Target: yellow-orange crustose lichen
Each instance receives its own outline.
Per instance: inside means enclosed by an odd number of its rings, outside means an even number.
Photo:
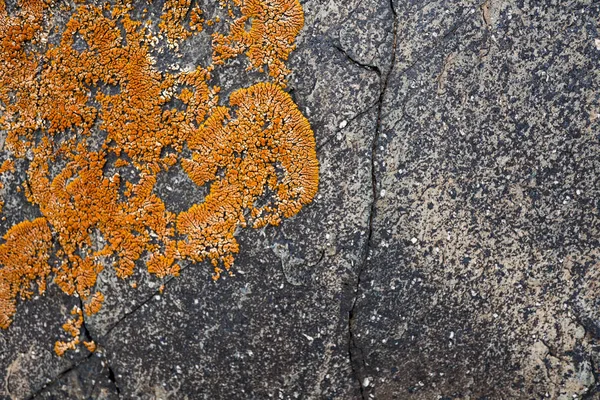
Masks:
[[[166,0],[157,26],[133,17],[140,4],[125,0],[97,5],[78,1],[58,41],[48,41],[54,4],[49,0],[22,0],[11,14],[0,0],[0,131],[6,132],[0,174],[15,173],[15,160],[26,160],[27,168],[22,187],[28,200],[38,208],[41,217],[16,224],[5,233],[0,248],[0,327],[7,329],[15,315],[17,297],[24,299],[45,291],[49,278],[66,294],[81,297],[83,310],[76,306],[63,327],[70,339],[56,342],[55,350],[58,355],[79,345],[85,316],[94,315],[101,307],[105,296],[95,288],[98,275],[105,267],[112,267],[122,279],[132,275],[137,261],[144,261],[149,272],[160,278],[179,275],[181,261],[201,262],[209,259],[214,267],[214,280],[231,268],[239,246],[234,234],[239,228],[278,225],[283,218],[291,217],[314,198],[318,184],[318,166],[312,129],[289,95],[283,90],[289,70],[285,65],[304,20],[299,0],[221,0],[221,5],[232,20],[227,26],[217,16],[209,20],[192,0]],[[174,73],[157,70],[153,49],[161,39],[175,53],[186,39],[208,30],[212,31],[212,64]],[[208,195],[180,213],[170,212],[156,189],[158,175],[179,164],[196,186],[211,186]],[[228,60],[246,54],[250,67],[264,72],[265,81],[233,92],[226,103],[219,98],[219,87],[211,83],[217,68],[226,68]],[[93,352],[97,344],[83,341],[84,347]],[[174,100],[184,106],[175,108]]]
[[[251,66],[261,70],[266,66],[269,70],[269,74],[280,85],[285,85],[285,76],[291,71],[284,65],[294,47],[294,41],[304,24],[303,12],[298,0],[232,0],[233,5],[239,8],[242,15],[231,24],[230,32],[226,35],[218,34],[214,35],[214,46],[213,63],[222,64],[227,60],[245,52],[251,62]],[[246,25],[250,25],[249,30]]]

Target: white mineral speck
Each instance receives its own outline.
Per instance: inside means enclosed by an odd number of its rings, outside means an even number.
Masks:
[[[311,342],[315,339],[314,338],[308,335],[303,333],[302,335],[309,341]]]
[[[414,236],[411,240],[412,243],[415,244],[417,243],[418,239],[415,237]]]
[[[339,127],[341,129],[345,128],[347,126],[348,122],[345,120],[344,120],[340,122]]]

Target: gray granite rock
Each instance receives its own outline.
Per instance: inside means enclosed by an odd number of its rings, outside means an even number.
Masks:
[[[232,276],[212,282],[210,264],[185,264],[179,277],[161,281],[138,267],[132,280],[119,280],[110,268],[104,269],[97,283],[107,299],[99,314],[85,318],[83,335],[98,342],[97,353],[72,352],[59,359],[51,350],[63,320],[57,317],[80,303],[51,285],[46,295],[21,304],[11,329],[0,333],[0,396],[15,399],[530,399],[600,398],[598,384],[600,369],[600,137],[598,133],[600,39],[597,31],[600,6],[591,1],[483,1],[303,0],[306,23],[289,62],[293,72],[287,89],[314,130],[320,167],[320,189],[315,201],[277,227],[239,231],[240,249]],[[186,174],[173,168],[157,186],[172,211],[189,207],[189,198],[207,195],[185,184]],[[36,212],[15,189],[24,168],[17,168],[15,176],[4,178],[7,220],[1,223],[2,231],[24,218],[36,218]],[[160,65],[206,63],[208,42],[201,38],[183,49],[184,58],[157,57]],[[260,78],[235,63],[219,79],[224,95]],[[214,2],[200,2],[213,12]]]
[[[444,2],[433,2],[422,8],[396,3],[399,25],[396,61],[385,90],[374,158],[376,193],[368,260],[360,271],[359,293],[352,322],[357,375],[364,397],[391,398],[597,398],[598,318],[598,290],[594,280],[598,273],[598,176],[600,142],[597,133],[599,51],[595,43],[599,7],[587,2],[527,2],[489,1],[446,12]]]

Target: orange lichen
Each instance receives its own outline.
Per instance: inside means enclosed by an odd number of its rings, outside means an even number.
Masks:
[[[193,151],[192,158],[182,160],[183,168],[198,186],[213,181],[210,192],[204,201],[179,214],[177,220],[177,229],[186,239],[179,242],[179,254],[198,262],[208,258],[215,264],[220,259],[228,271],[233,263],[233,255],[240,249],[233,233],[239,227],[245,227],[247,223],[243,210],[249,210],[255,227],[279,224],[282,217],[289,217],[297,213],[303,205],[311,201],[317,191],[318,173],[315,150],[315,143],[308,122],[299,111],[288,94],[275,84],[260,83],[247,89],[240,89],[231,95],[230,104],[237,107],[237,117],[223,124],[229,113],[223,108],[217,108],[195,134],[188,138],[188,147]],[[271,201],[260,207],[254,206],[267,189],[274,192]],[[285,171],[285,177],[279,182],[276,163]],[[222,170],[223,178],[217,179],[217,173]],[[221,271],[216,269],[217,277]]]
[[[294,41],[304,24],[304,17],[302,7],[298,0],[232,0],[233,4],[240,9],[242,15],[231,24],[229,33],[225,35],[216,32],[213,36],[213,60],[214,64],[220,64],[245,52],[254,68],[261,69],[265,66],[269,68],[269,73],[279,85],[285,86],[285,76],[291,71],[284,65],[290,54],[295,48]],[[250,25],[248,30],[246,24]]]
[[[56,341],[55,344],[54,349],[55,353],[59,356],[63,356],[64,354],[67,350],[74,350],[80,342],[78,338],[75,338],[71,340],[66,342],[64,341]]]
[[[50,273],[50,268],[48,261],[52,244],[52,235],[45,219],[39,218],[32,221],[24,221],[12,227],[3,237],[5,242],[0,245],[0,263],[2,267],[0,271],[0,327],[5,329],[9,326],[16,311],[16,298],[18,294],[23,299],[29,298],[33,295],[32,285],[35,281],[38,286],[38,294],[45,293],[46,279]]]
[[[190,0],[166,0],[156,33],[151,23],[132,19],[133,2],[124,0],[97,6],[77,2],[58,42],[43,47],[49,29],[45,13],[51,12],[43,1],[25,1],[14,15],[8,15],[4,2],[0,0],[0,129],[7,132],[4,149],[10,160],[27,159],[25,197],[38,208],[42,217],[15,225],[5,234],[0,250],[0,327],[8,328],[16,311],[16,297],[30,298],[34,281],[42,294],[49,276],[64,293],[82,298],[84,306],[62,327],[73,339],[56,342],[55,351],[60,355],[79,344],[84,315],[97,314],[105,298],[95,288],[98,274],[111,265],[121,279],[132,275],[137,263],[144,261],[149,272],[161,279],[179,275],[182,261],[211,261],[215,280],[231,270],[239,245],[235,236],[239,228],[278,225],[282,219],[293,216],[314,198],[318,185],[318,166],[311,127],[284,88],[289,70],[284,66],[304,21],[299,0],[234,0],[222,3],[232,20],[226,35],[216,32],[224,26],[218,17],[205,20],[201,9]],[[154,58],[153,46],[164,37],[167,46],[178,52],[179,44],[200,32],[211,23],[213,32],[213,64],[173,73],[158,71]],[[178,164],[196,185],[210,187],[207,196],[180,213],[170,212],[157,190],[158,176]],[[217,66],[245,52],[253,68],[269,68],[264,82],[232,92],[228,104],[219,97],[220,88],[211,83]],[[0,168],[0,174],[13,171],[13,161],[6,161]],[[91,352],[96,348],[94,342],[83,342]],[[175,100],[184,106],[173,106]]]
[[[65,332],[69,334],[72,338],[67,341],[56,341],[54,349],[57,355],[62,356],[67,350],[71,349],[75,349],[80,342],[81,328],[83,324],[83,315],[82,310],[78,307],[74,307],[71,312],[72,315],[76,316],[76,318],[72,318],[67,321],[62,327]]]
[[[81,310],[76,306],[71,312],[72,315],[76,315],[78,317],[74,319],[70,319],[65,323],[64,323],[62,327],[64,331],[71,335],[74,339],[80,335],[80,330],[83,323],[83,316]]]
[[[166,0],[163,6],[163,13],[159,24],[160,32],[166,36],[169,46],[174,48],[178,47],[178,43],[193,35],[183,24],[186,17],[190,12],[191,21],[190,26],[193,30],[200,31],[202,26],[201,18],[197,6],[192,7],[192,0]]]
[[[96,343],[93,341],[83,341],[84,346],[87,348],[90,353],[96,352],[95,351],[97,347]]]
[[[91,298],[91,299],[84,307],[85,315],[90,316],[98,312],[100,309],[104,301],[104,297],[102,293],[100,292],[96,292]]]

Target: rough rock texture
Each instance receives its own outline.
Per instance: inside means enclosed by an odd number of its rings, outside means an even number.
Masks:
[[[465,2],[464,7],[429,4],[422,8],[397,3],[398,32],[396,60],[385,89],[373,158],[376,200],[373,211],[368,259],[359,271],[359,292],[351,323],[357,375],[363,384],[362,393],[380,398],[483,398],[571,398],[584,395],[594,398],[598,369],[598,215],[600,143],[597,134],[598,86],[596,34],[598,7],[584,2],[541,3],[488,1],[482,4]],[[406,37],[429,38],[422,43],[407,41]]]
[[[98,352],[87,356],[74,351],[59,359],[51,350],[62,321],[54,316],[69,311],[79,300],[62,296],[52,284],[45,296],[21,304],[14,324],[0,336],[0,395],[6,398],[57,399],[168,399],[542,399],[600,398],[600,136],[598,132],[600,69],[599,5],[591,1],[483,1],[304,0],[305,26],[289,61],[293,71],[288,89],[315,132],[320,169],[320,188],[316,200],[279,227],[239,232],[241,251],[235,260],[235,276],[212,282],[209,264],[185,265],[179,277],[168,280],[161,295],[158,280],[137,268],[138,291],[125,290],[130,286],[106,269],[97,283],[108,299],[100,313],[85,319],[84,334],[98,343]],[[3,232],[20,217],[35,217],[36,209],[20,208],[25,201],[16,197],[5,205],[8,221],[2,223]],[[168,182],[185,178],[175,173],[160,187],[175,206],[193,193],[169,193]],[[228,80],[250,84],[254,77],[233,72],[220,78],[226,93]],[[188,62],[207,56],[199,49]]]

